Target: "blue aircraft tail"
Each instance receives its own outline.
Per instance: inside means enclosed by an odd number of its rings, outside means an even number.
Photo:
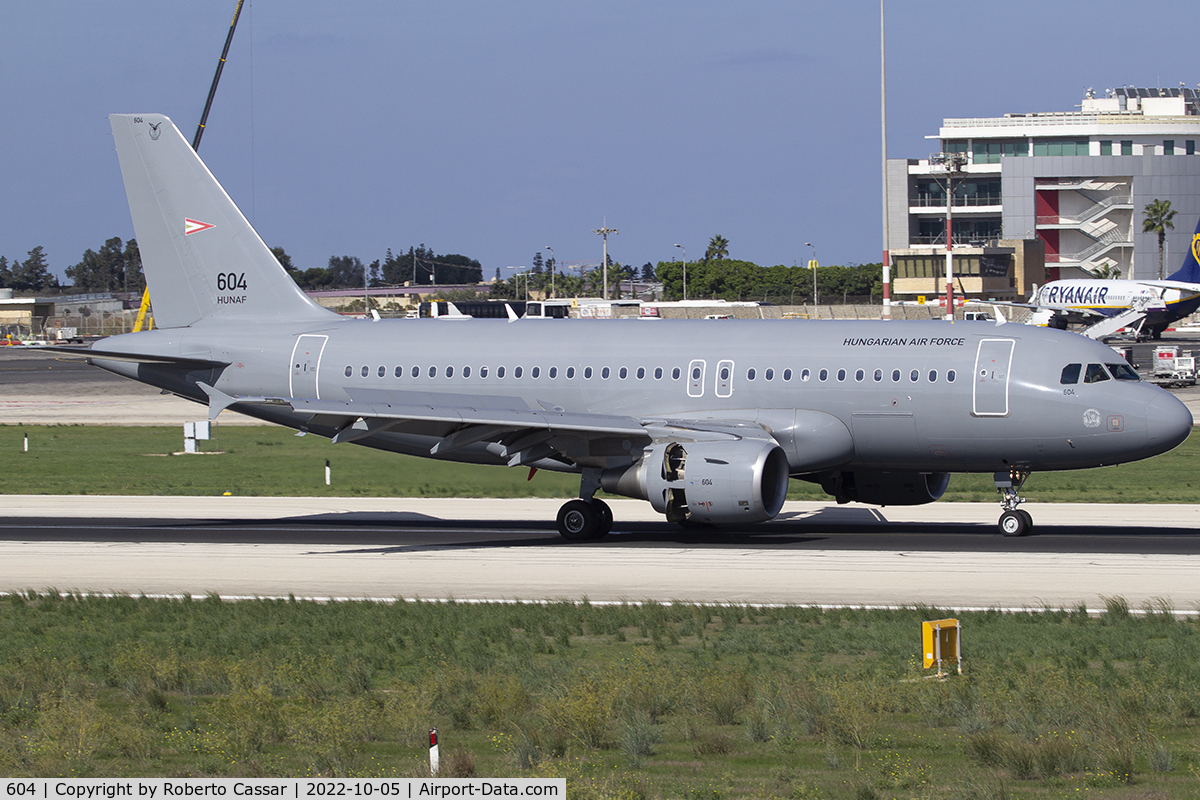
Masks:
[[[1168,276],[1169,280],[1200,284],[1200,235],[1200,222],[1198,222],[1197,227],[1190,244],[1182,266],[1178,271]]]

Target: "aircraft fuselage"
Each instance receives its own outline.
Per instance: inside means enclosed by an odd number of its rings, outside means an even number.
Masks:
[[[471,321],[450,325],[430,320],[340,320],[301,331],[279,324],[242,326],[237,332],[209,326],[118,336],[97,344],[98,349],[204,358],[230,364],[206,377],[227,395],[400,404],[438,403],[437,395],[474,396],[480,403],[651,419],[746,420],[764,425],[786,450],[792,475],[834,467],[948,472],[1087,468],[1143,458],[1174,447],[1185,408],[1164,390],[1135,380],[1061,383],[1067,364],[1115,364],[1122,361],[1110,348],[1076,335],[1034,327],[988,323],[829,321]],[[96,364],[207,404],[210,399],[195,386],[196,375],[155,365],[106,362],[97,353]],[[426,456],[450,426],[392,429],[355,440],[361,444]],[[327,436],[337,432],[311,416],[268,405],[241,404],[237,411]],[[843,425],[851,447],[840,447],[819,433],[820,458],[806,448],[807,420],[796,421],[795,410],[823,415],[815,420]],[[508,463],[479,443],[439,457],[476,463]]]

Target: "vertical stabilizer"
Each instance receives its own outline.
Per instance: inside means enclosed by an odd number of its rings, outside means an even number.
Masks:
[[[158,327],[185,327],[204,321],[218,322],[237,320],[310,322],[328,320],[337,316],[315,304],[302,293],[170,119],[159,114],[111,115],[110,120],[141,257]]]
[[[1200,222],[1198,222],[1182,266],[1178,271],[1168,276],[1169,280],[1200,284]]]

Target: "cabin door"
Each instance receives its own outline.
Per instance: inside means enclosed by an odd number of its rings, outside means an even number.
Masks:
[[[975,366],[973,392],[973,414],[977,416],[1005,416],[1009,413],[1008,404],[1008,387],[1014,340],[1008,339],[985,339],[980,342]]]
[[[318,379],[318,370],[322,353],[328,338],[324,335],[300,335],[294,347],[290,363],[289,395],[294,398],[319,399]]]

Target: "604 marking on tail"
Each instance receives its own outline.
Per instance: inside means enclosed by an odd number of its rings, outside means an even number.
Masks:
[[[217,287],[218,291],[230,291],[239,289],[244,290],[248,289],[245,277],[245,273],[219,273],[217,276]]]

